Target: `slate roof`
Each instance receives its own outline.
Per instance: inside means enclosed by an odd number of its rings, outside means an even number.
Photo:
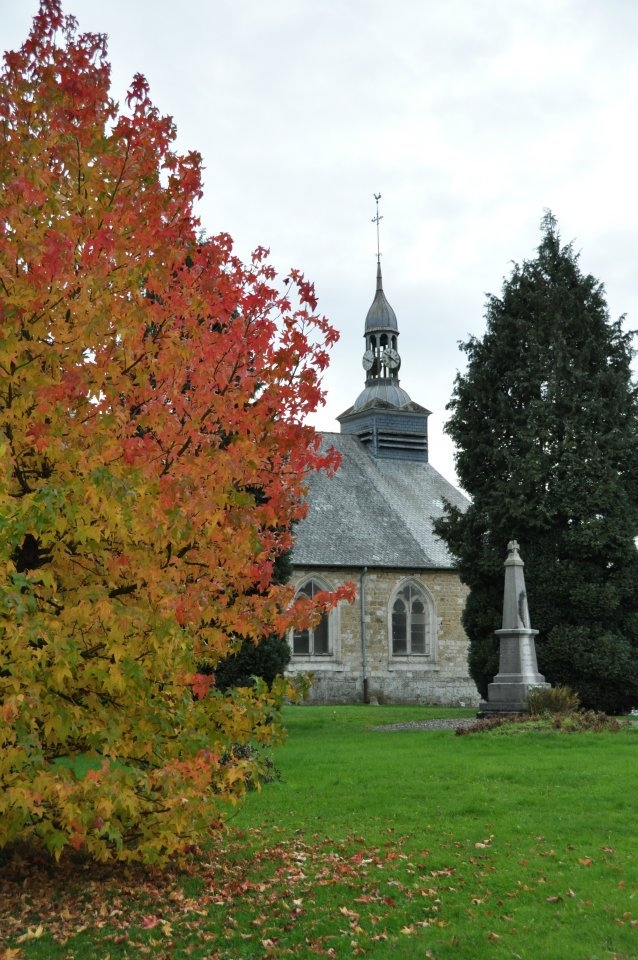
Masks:
[[[445,546],[432,532],[432,519],[443,515],[444,498],[464,510],[469,501],[428,463],[374,458],[354,435],[323,433],[323,445],[335,447],[341,454],[343,464],[333,477],[315,473],[309,478],[308,515],[297,527],[293,564],[297,566],[452,569],[454,564]]]

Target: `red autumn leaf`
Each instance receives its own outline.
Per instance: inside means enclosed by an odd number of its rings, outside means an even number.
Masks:
[[[207,695],[214,683],[214,676],[207,674],[197,673],[193,675],[192,682],[192,686],[193,694],[197,699],[201,699]]]

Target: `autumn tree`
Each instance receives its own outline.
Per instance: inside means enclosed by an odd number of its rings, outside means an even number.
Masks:
[[[233,761],[232,745],[268,741],[277,735],[276,711],[284,688],[221,692],[195,666],[204,659],[213,664],[251,638],[282,632],[289,624],[290,588],[272,583],[273,564],[291,544],[291,525],[302,513],[303,482],[309,470],[335,468],[334,456],[322,454],[305,418],[322,400],[320,377],[337,334],[317,313],[313,288],[294,270],[280,289],[262,248],[245,265],[236,258],[227,234],[204,240],[193,206],[201,195],[201,157],[173,151],[174,123],[154,108],[143,76],[134,77],[123,112],[111,98],[104,36],[79,33],[74,19],[63,16],[59,0],[43,0],[23,48],[6,54],[0,84],[0,310],[0,847],[19,837],[42,842],[57,856],[68,844],[95,857],[159,861],[201,838],[258,775],[254,760]]]
[[[571,245],[562,245],[554,218],[548,213],[544,219],[542,240],[534,259],[515,266],[499,297],[488,297],[485,335],[462,344],[468,358],[467,373],[457,375],[447,430],[457,446],[456,462],[459,479],[473,500],[465,514],[450,506],[437,529],[458,560],[461,578],[471,589],[463,619],[470,641],[469,669],[483,696],[498,669],[498,642],[493,633],[501,624],[504,557],[508,540],[518,539],[525,565],[532,625],[540,631],[536,641],[539,668],[552,683],[568,684],[578,692],[584,705],[616,713],[638,705],[638,462],[638,397],[631,373],[631,334],[623,332],[621,320],[610,322],[603,287],[593,276],[583,274]]]

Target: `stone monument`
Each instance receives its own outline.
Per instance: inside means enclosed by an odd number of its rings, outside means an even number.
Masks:
[[[519,544],[512,540],[508,545],[508,555],[505,561],[505,576],[502,629],[494,631],[500,640],[499,672],[488,686],[488,699],[479,704],[479,715],[512,714],[526,712],[529,689],[550,686],[538,671],[534,637],[538,634],[538,630],[531,629],[524,576],[524,564],[519,554]]]

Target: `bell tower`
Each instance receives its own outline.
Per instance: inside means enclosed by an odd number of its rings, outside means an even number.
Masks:
[[[379,224],[382,218],[379,213],[380,194],[375,194],[376,215],[371,222],[376,223],[377,235],[377,275],[375,296],[366,318],[364,335],[365,339],[365,351],[363,357],[363,366],[366,373],[366,386],[371,386],[382,381],[395,382],[398,387],[398,376],[401,360],[398,350],[398,339],[399,333],[396,315],[384,294],[382,282]]]
[[[354,405],[338,417],[342,433],[355,434],[375,457],[395,459],[427,461],[427,421],[430,411],[413,402],[405,390],[400,387],[399,374],[401,359],[398,348],[399,329],[396,315],[385,295],[382,281],[379,225],[382,218],[379,213],[380,194],[375,194],[376,215],[371,221],[376,224],[377,238],[377,271],[375,296],[366,316],[364,331],[365,347],[362,362],[366,377],[364,389],[355,401]]]

